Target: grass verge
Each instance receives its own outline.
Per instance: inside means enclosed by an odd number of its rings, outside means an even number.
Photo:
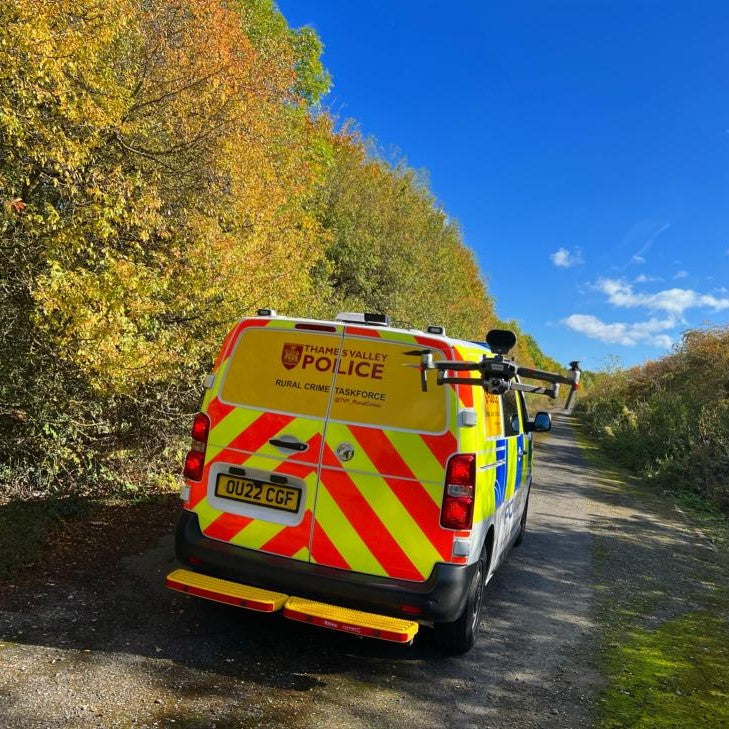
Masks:
[[[638,728],[724,729],[729,726],[729,524],[719,511],[690,495],[668,491],[659,492],[617,467],[576,428],[583,454],[603,474],[594,497],[597,505],[593,559],[596,588],[596,620],[601,630],[598,666],[608,682],[596,706],[596,724],[599,729]]]
[[[663,729],[671,727],[694,728],[729,727],[729,622],[710,610],[701,610],[682,614],[666,621],[654,630],[632,628],[604,654],[602,663],[612,681],[602,696],[599,712],[600,726]]]

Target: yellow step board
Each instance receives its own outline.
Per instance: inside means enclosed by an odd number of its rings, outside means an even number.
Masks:
[[[420,626],[415,622],[326,604],[291,596],[285,603],[283,614],[286,618],[362,636],[400,643],[411,643]]]
[[[288,599],[287,595],[244,585],[226,580],[208,576],[182,569],[177,569],[168,575],[165,582],[166,587],[174,590],[214,601],[262,612],[274,612],[280,610]]]

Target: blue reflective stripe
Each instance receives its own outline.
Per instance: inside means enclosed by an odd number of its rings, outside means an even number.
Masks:
[[[507,470],[506,455],[506,439],[498,439],[496,445],[496,456],[499,463],[496,470],[496,475],[494,487],[495,489],[495,499],[497,508],[504,502],[506,489]]]
[[[522,474],[523,458],[519,458],[517,454],[517,464],[515,476],[515,492],[519,489],[521,482]],[[517,435],[517,452],[524,449],[523,438],[524,438],[523,434]]]

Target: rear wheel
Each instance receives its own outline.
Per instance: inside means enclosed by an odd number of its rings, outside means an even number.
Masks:
[[[464,653],[471,649],[475,642],[480,622],[483,602],[485,575],[485,566],[483,560],[479,560],[470,584],[468,595],[463,612],[457,620],[447,623],[439,623],[435,625],[435,635],[438,642],[449,654],[455,655]]]

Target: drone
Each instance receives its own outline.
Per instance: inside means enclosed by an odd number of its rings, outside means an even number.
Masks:
[[[428,391],[428,370],[437,371],[437,385],[454,384],[470,386],[481,386],[488,394],[501,395],[511,390],[534,394],[543,394],[553,399],[558,396],[560,384],[570,385],[570,391],[564,408],[570,411],[579,385],[581,371],[577,360],[570,362],[570,374],[564,375],[543,370],[521,366],[505,357],[517,342],[515,334],[509,330],[492,329],[487,333],[486,342],[494,356],[490,357],[485,355],[478,361],[434,360],[433,349],[412,350],[404,353],[409,356],[419,356],[421,360],[420,365],[411,365],[420,368],[421,388],[424,393]],[[544,386],[521,383],[521,377],[550,383]],[[451,376],[456,372],[478,372],[478,377]]]

